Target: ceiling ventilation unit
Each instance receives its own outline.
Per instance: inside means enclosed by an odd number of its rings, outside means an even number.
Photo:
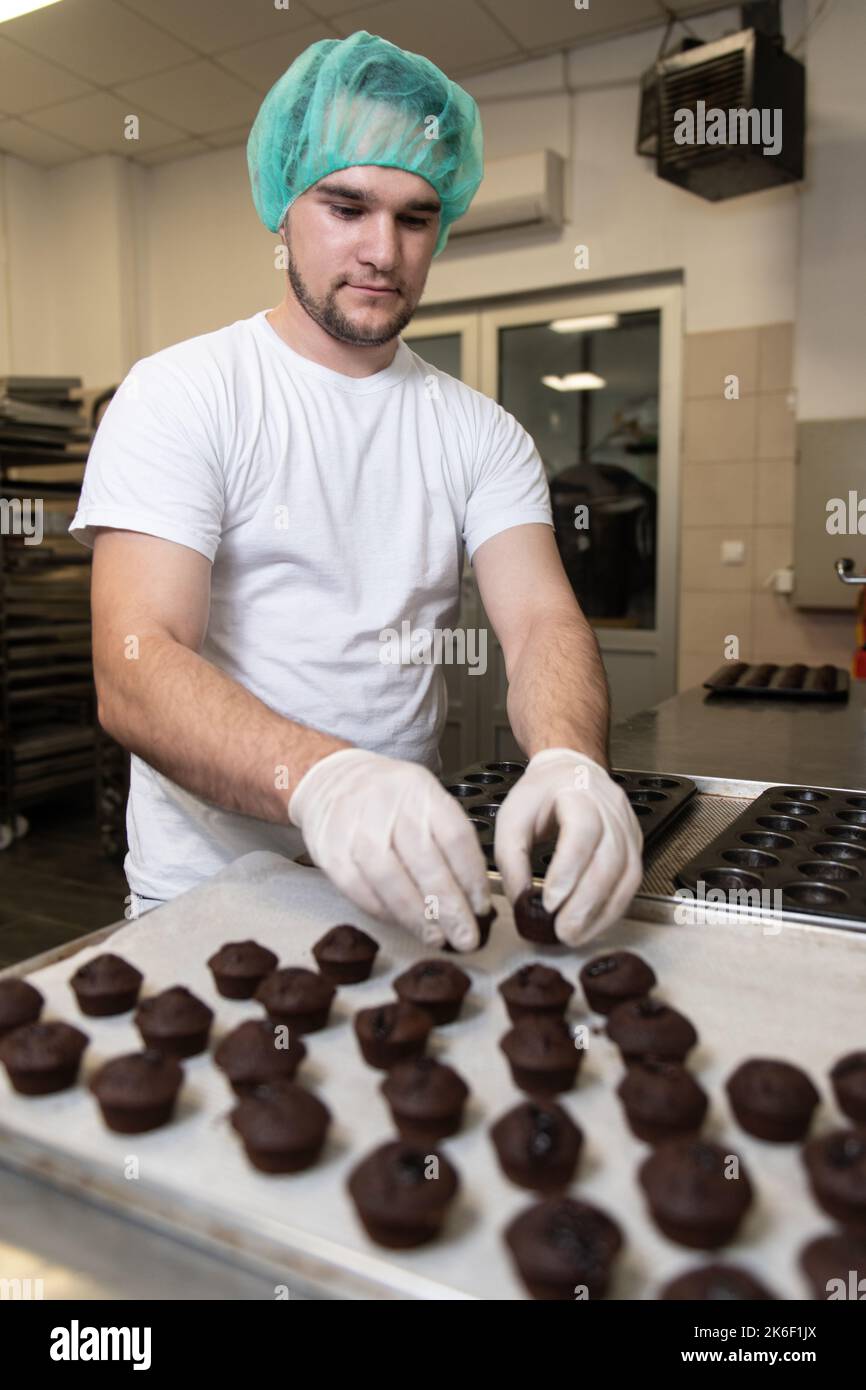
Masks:
[[[550,149],[535,152],[486,161],[483,181],[467,213],[451,226],[450,240],[510,229],[558,229],[564,224],[564,161],[560,155]]]
[[[778,22],[778,3],[743,5],[741,22],[752,26],[713,42],[683,44],[684,51],[660,57],[642,79],[637,152],[655,157],[657,175],[713,202],[803,179],[805,123],[805,68],[785,50]]]

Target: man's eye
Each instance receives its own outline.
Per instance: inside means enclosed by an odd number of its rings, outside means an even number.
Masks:
[[[360,209],[355,208],[342,205],[330,205],[332,211],[340,215],[341,217],[345,215],[350,219],[360,213]]]

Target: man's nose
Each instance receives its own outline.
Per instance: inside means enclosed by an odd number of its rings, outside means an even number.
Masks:
[[[390,214],[383,213],[365,219],[364,233],[357,250],[359,260],[375,266],[381,272],[388,273],[395,267],[399,258],[399,232],[394,219]]]

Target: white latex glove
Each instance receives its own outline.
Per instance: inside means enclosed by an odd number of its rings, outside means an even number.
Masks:
[[[354,903],[378,919],[400,923],[430,947],[442,946],[446,940],[458,950],[474,949],[480,940],[475,914],[486,915],[491,905],[486,863],[475,831],[464,811],[430,771],[420,765],[356,748],[338,750],[315,763],[302,778],[289,801],[289,819],[300,828],[310,857]]]
[[[495,823],[494,857],[509,899],[513,902],[532,879],[530,855],[534,842],[551,836],[559,824],[556,848],[545,876],[542,903],[547,912],[556,913],[556,935],[566,944],[576,946],[605,930],[623,914],[641,883],[643,839],[640,825],[624,792],[599,763],[572,749],[545,749],[534,756],[503,802]]]

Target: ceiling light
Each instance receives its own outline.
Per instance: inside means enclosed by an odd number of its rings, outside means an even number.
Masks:
[[[557,391],[571,391],[597,389],[604,388],[607,384],[605,379],[592,372],[577,372],[561,377],[553,375],[547,375],[541,378],[543,384]]]
[[[59,0],[0,0],[0,23],[10,20],[59,2]]]
[[[619,323],[619,315],[614,313],[601,314],[579,317],[557,319],[549,323],[549,328],[555,332],[564,333],[593,331],[617,327]]]

